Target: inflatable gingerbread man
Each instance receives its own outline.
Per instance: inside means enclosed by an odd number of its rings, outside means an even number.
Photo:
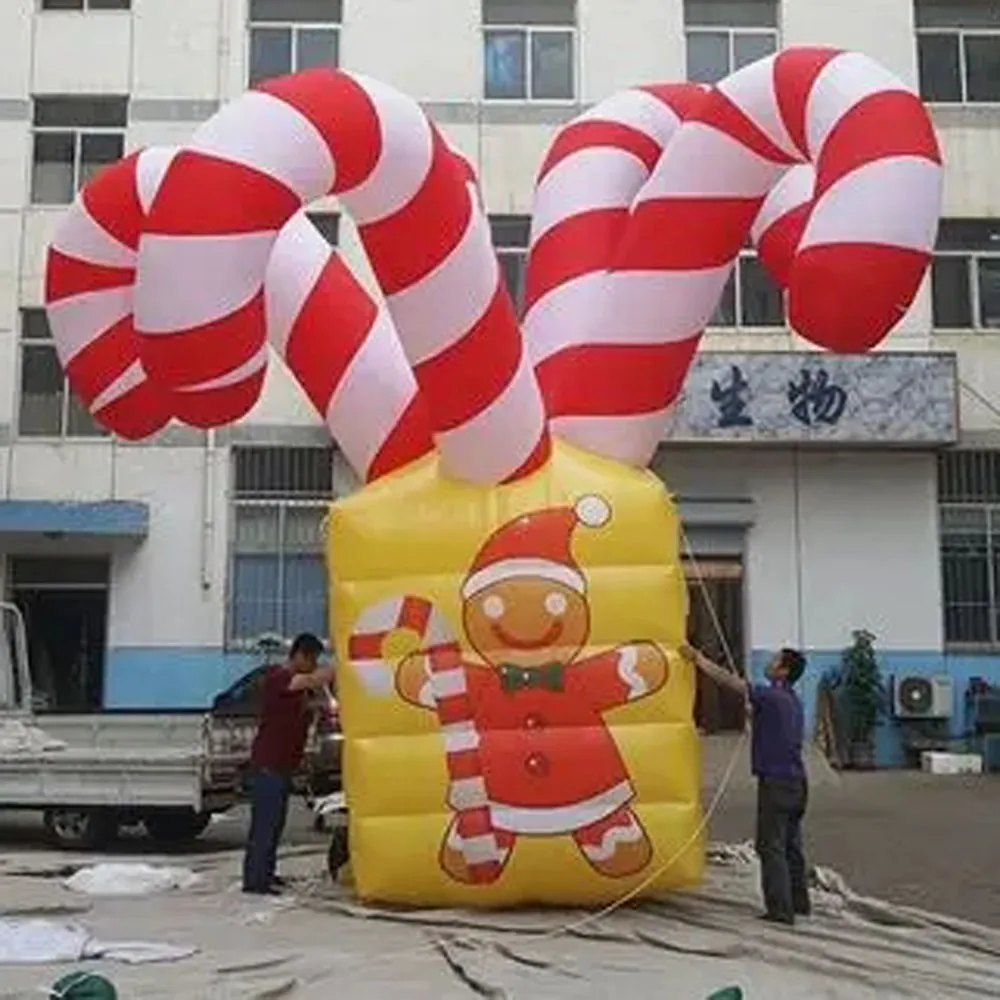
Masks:
[[[443,655],[451,658],[437,675],[464,673],[448,690],[435,694],[434,651],[422,650],[405,657],[397,673],[397,690],[407,702],[459,715],[450,725],[466,725],[466,743],[449,748],[449,767],[453,774],[449,803],[460,815],[451,822],[440,853],[440,865],[451,878],[464,882],[492,881],[502,872],[518,836],[570,835],[589,864],[601,875],[619,879],[644,869],[653,854],[649,838],[629,803],[636,797],[625,763],[601,714],[659,690],[668,678],[667,658],[654,642],[636,641],[593,655],[581,656],[591,631],[586,579],[570,551],[575,527],[600,528],[611,518],[610,506],[602,497],[586,496],[574,505],[542,509],[519,517],[498,528],[481,547],[461,588],[465,634],[478,659],[460,657],[450,641]],[[497,854],[477,865],[475,847],[458,829],[462,814],[472,811],[483,819],[477,836],[493,836]],[[458,705],[441,705],[450,696]]]

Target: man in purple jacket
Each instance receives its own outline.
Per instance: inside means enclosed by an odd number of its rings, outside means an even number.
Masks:
[[[806,864],[803,851],[802,826],[808,799],[808,783],[802,755],[804,732],[804,709],[793,687],[805,671],[805,659],[799,651],[784,647],[774,655],[765,670],[766,685],[751,685],[743,678],[717,665],[691,647],[684,647],[681,652],[700,670],[716,682],[746,696],[752,715],[752,770],[758,781],[757,823],[755,847],[760,859],[762,888],[766,911],[763,919],[782,924],[794,924],[796,915],[807,916],[810,912]]]

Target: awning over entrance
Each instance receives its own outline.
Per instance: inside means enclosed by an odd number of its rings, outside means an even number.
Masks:
[[[95,538],[144,540],[149,533],[149,505],[136,501],[109,501],[85,502],[31,500],[0,500],[0,536],[59,538],[69,536],[86,536]]]

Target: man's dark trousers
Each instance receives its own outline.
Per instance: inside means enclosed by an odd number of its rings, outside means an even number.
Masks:
[[[756,850],[760,859],[762,888],[767,915],[773,919],[793,923],[795,914],[806,915],[810,912],[806,866],[802,841],[802,823],[808,801],[808,786],[805,778],[760,777],[758,784],[758,800]]]
[[[286,822],[291,783],[288,776],[269,769],[259,769],[254,774],[252,780],[250,831],[244,857],[243,874],[243,891],[265,893],[273,888],[276,873],[277,851]]]

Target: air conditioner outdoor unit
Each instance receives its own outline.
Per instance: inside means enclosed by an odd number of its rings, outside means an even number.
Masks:
[[[900,675],[895,678],[892,695],[893,716],[900,719],[945,719],[952,717],[954,690],[953,679],[946,675],[929,677],[916,675]]]

